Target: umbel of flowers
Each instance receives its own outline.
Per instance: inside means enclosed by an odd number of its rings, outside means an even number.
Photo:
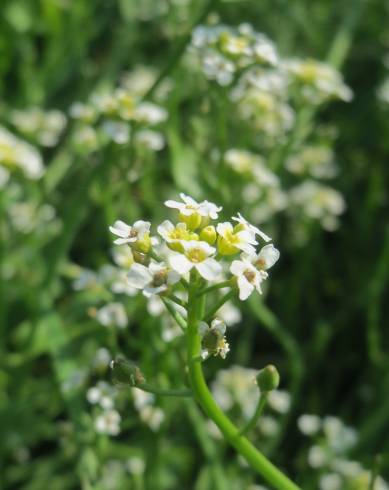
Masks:
[[[217,222],[222,208],[208,201],[198,202],[183,193],[179,195],[183,202],[169,200],[164,204],[169,208],[176,210],[178,219],[174,222],[166,220],[156,227],[157,236],[151,235],[151,223],[140,220],[131,225],[118,220],[109,229],[117,237],[114,244],[130,246],[133,258],[133,263],[127,275],[128,284],[132,287],[141,290],[145,296],[159,295],[169,303],[182,305],[182,301],[176,297],[175,292],[188,293],[188,281],[196,282],[196,289],[210,292],[229,288],[228,292],[217,302],[218,310],[231,296],[231,292],[236,291],[243,302],[255,291],[262,294],[262,284],[268,277],[268,271],[279,258],[279,252],[270,241],[270,237],[247,221],[241,214],[226,222]],[[202,348],[201,355],[204,359],[212,355],[226,356],[229,346],[225,339],[226,324],[216,317],[217,310],[204,315],[199,326],[199,333],[202,339]],[[260,242],[268,243],[261,247]]]
[[[224,222],[218,219],[222,208],[207,200],[199,202],[181,192],[180,201],[168,200],[164,204],[175,212],[176,220],[165,220],[152,230],[151,223],[141,220],[130,225],[118,220],[109,229],[116,237],[114,243],[121,247],[127,247],[130,252],[130,266],[127,270],[127,281],[129,286],[138,290],[147,298],[159,296],[167,310],[183,331],[186,339],[186,370],[188,377],[186,389],[161,389],[148,384],[138,367],[121,358],[117,358],[111,363],[114,379],[126,384],[157,395],[176,396],[193,396],[216,425],[227,441],[275,488],[282,490],[297,490],[297,486],[282,473],[255,448],[244,435],[255,426],[264,408],[269,393],[278,386],[278,374],[274,366],[268,366],[259,372],[256,381],[261,394],[260,399],[251,419],[243,428],[238,429],[220,409],[208,388],[203,375],[202,363],[214,355],[225,358],[230,349],[226,336],[227,325],[218,316],[218,310],[235,295],[242,301],[247,300],[251,294],[262,293],[262,288],[269,275],[268,271],[279,259],[279,252],[271,242],[271,238],[239,214]]]

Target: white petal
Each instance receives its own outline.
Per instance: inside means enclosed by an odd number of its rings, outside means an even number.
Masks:
[[[128,237],[131,231],[131,227],[122,221],[120,220],[116,220],[118,221],[115,221],[114,225],[109,227],[109,230],[114,234],[123,238],[124,238]]]
[[[114,239],[114,244],[119,245],[120,245],[133,242],[136,239],[132,238],[119,238],[115,240]]]
[[[134,263],[129,271],[127,275],[129,286],[139,289],[142,289],[148,284],[152,281],[152,276],[150,272],[147,267],[143,266],[142,264]]]
[[[226,330],[226,325],[224,321],[218,318],[216,318],[212,321],[211,326],[211,328],[215,329],[222,337],[225,334]]]
[[[244,301],[245,300],[250,296],[254,289],[254,286],[248,282],[246,278],[243,276],[239,276],[238,280],[239,292],[239,296],[240,300]]]
[[[209,258],[204,261],[195,265],[196,268],[200,274],[203,278],[209,281],[214,281],[218,278],[222,271],[222,267],[215,259]]]
[[[158,226],[157,230],[160,235],[166,240],[168,240],[169,234],[170,232],[174,230],[174,226],[169,220],[165,220]]]
[[[189,196],[184,194],[185,193],[180,193],[180,197],[185,204],[188,205],[196,207],[198,206],[198,204],[194,199]]]
[[[164,204],[168,207],[170,208],[177,209],[181,209],[183,206],[183,204],[176,201],[170,200],[166,200]]]
[[[182,276],[191,270],[194,264],[187,259],[184,255],[178,254],[174,254],[169,257],[169,262],[171,267]]]
[[[257,242],[255,239],[255,238],[251,232],[247,230],[243,230],[241,231],[240,231],[236,234],[241,242],[242,242],[255,245]]]
[[[264,261],[266,270],[273,266],[278,260],[280,256],[280,252],[272,245],[274,244],[270,244],[265,246],[264,246],[261,250],[258,256],[258,258]]]
[[[151,296],[160,294],[162,292],[166,291],[167,288],[166,285],[162,285],[158,287],[154,287],[146,286],[143,290],[143,295],[148,298],[152,297]]]
[[[263,232],[263,231],[256,227],[253,227],[253,230],[254,228],[256,234],[260,236],[265,242],[267,242],[271,241],[271,237],[270,237]]]
[[[225,232],[231,232],[233,231],[233,227],[231,223],[228,222],[218,223],[216,230],[217,228],[217,233],[222,236],[223,236],[227,233]]]
[[[207,323],[203,321],[201,321],[198,326],[199,334],[202,338],[203,338],[205,334],[209,331],[209,327]]]
[[[230,267],[230,271],[233,275],[238,276],[242,275],[245,270],[247,269],[247,265],[245,262],[238,260],[234,260],[231,265]]]
[[[169,271],[167,275],[167,284],[172,285],[177,283],[180,279],[180,275],[175,271]]]

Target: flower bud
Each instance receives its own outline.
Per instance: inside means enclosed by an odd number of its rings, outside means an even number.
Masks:
[[[257,384],[261,392],[269,392],[275,390],[279,386],[280,378],[278,371],[274,365],[269,365],[259,371],[256,377]]]
[[[136,251],[143,253],[147,253],[150,251],[151,245],[151,241],[150,236],[149,234],[145,234],[143,238],[141,240],[137,240],[133,245],[133,249]]]
[[[145,382],[145,378],[139,368],[134,364],[122,358],[117,358],[111,361],[110,365],[112,372],[112,379],[115,384],[120,384],[129,385],[135,387]]]
[[[135,250],[133,250],[133,254],[134,262],[139,263],[146,266],[149,264],[150,260],[150,258],[146,255],[145,254]]]
[[[201,230],[200,235],[200,240],[207,242],[209,245],[213,245],[215,243],[217,235],[216,230],[214,226],[208,226]]]
[[[186,224],[189,230],[193,230],[197,229],[200,225],[202,221],[202,218],[200,214],[196,212],[195,212],[188,216],[181,213],[180,212],[179,217],[180,221]]]

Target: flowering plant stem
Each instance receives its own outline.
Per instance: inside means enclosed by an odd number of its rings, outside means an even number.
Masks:
[[[263,412],[265,405],[266,405],[268,393],[264,392],[265,393],[262,393],[260,397],[255,411],[252,417],[251,418],[247,423],[240,431],[241,435],[245,434],[255,427],[256,424],[258,420]]]
[[[298,486],[296,485],[277,468],[241,434],[239,430],[222,411],[213,398],[208,388],[203,374],[201,362],[194,360],[199,358],[201,350],[201,341],[198,329],[198,325],[203,316],[204,304],[205,296],[198,297],[197,292],[197,276],[196,272],[192,272],[190,276],[188,310],[187,343],[187,360],[190,384],[195,398],[206,414],[218,427],[227,441],[243,456],[253,469],[257,471],[265,480],[275,488],[279,490],[300,490]]]

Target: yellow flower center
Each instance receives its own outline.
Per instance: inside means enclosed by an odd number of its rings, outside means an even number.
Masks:
[[[194,263],[198,263],[202,262],[207,258],[207,254],[202,249],[198,248],[195,248],[188,251],[187,256],[190,261]]]

